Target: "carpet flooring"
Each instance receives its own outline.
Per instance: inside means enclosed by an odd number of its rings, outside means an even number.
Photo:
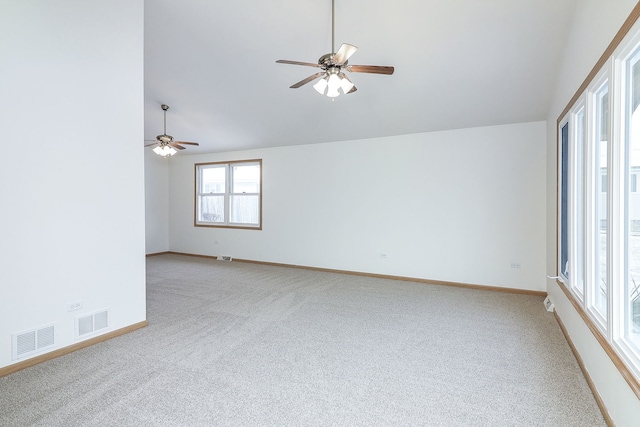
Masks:
[[[0,426],[558,426],[602,426],[606,425],[577,363],[552,314],[545,311],[540,297],[424,284],[288,268],[221,261],[176,255],[164,255],[147,258],[148,327],[0,378]]]

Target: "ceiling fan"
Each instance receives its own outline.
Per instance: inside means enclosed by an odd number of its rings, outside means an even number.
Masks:
[[[156,154],[164,157],[171,156],[178,152],[176,151],[186,149],[181,145],[189,145],[198,146],[199,144],[194,142],[178,141],[174,141],[174,137],[166,133],[166,113],[169,108],[167,104],[162,104],[161,107],[164,113],[164,129],[162,135],[157,135],[156,139],[153,143],[145,145],[145,147],[156,146],[153,150]],[[145,142],[150,142],[149,140],[145,140]]]
[[[353,45],[344,43],[340,46],[339,50],[335,53],[335,0],[332,0],[332,53],[325,54],[319,58],[318,63],[314,63],[286,60],[277,60],[276,63],[299,65],[320,68],[322,71],[316,73],[290,86],[293,89],[298,88],[312,81],[322,77],[313,87],[318,93],[334,98],[340,95],[339,89],[345,94],[356,92],[357,89],[350,79],[342,71],[391,75],[394,71],[394,66],[354,65],[348,65],[348,59],[356,52],[357,47]]]
[[[394,68],[390,66],[382,65],[348,65],[348,59],[359,49],[351,44],[343,43],[336,53],[335,48],[335,0],[331,0],[331,52],[321,56],[317,64],[309,62],[291,61],[284,59],[280,59],[275,62],[282,64],[303,65],[309,67],[316,67],[322,70],[290,86],[291,89],[296,89],[321,77],[322,77],[313,87],[319,94],[334,98],[340,95],[339,89],[345,94],[354,92],[357,90],[354,84],[343,72],[343,70],[359,73],[385,74],[389,75],[393,74]]]

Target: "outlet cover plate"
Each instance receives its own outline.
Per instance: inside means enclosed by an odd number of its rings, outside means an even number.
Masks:
[[[67,312],[76,311],[82,309],[82,301],[75,301],[77,302],[72,302],[67,304]]]

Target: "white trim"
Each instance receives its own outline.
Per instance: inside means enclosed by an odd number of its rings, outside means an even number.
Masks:
[[[611,211],[609,198],[611,193],[610,183],[611,165],[611,133],[613,125],[609,114],[606,167],[607,175],[607,183],[605,207],[606,211],[606,268],[607,272],[605,286],[607,299],[604,314],[599,310],[597,304],[597,294],[601,289],[599,268],[600,244],[600,217],[599,213],[602,194],[601,187],[602,177],[599,170],[604,166],[600,164],[600,118],[598,114],[599,95],[606,85],[609,98],[609,113],[611,109],[611,61],[609,61],[586,90],[587,97],[590,108],[589,116],[590,122],[587,144],[585,167],[585,184],[584,189],[587,202],[585,209],[589,218],[585,223],[586,244],[585,254],[586,275],[587,295],[585,301],[585,307],[587,312],[606,337],[607,336],[610,323],[609,316],[611,312],[610,305],[612,283],[611,274],[611,231]]]

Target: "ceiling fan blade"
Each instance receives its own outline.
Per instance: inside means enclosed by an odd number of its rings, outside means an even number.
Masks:
[[[357,89],[355,85],[354,85],[351,90],[348,91],[347,94],[353,93],[353,92],[357,91]]]
[[[322,76],[326,73],[324,72],[319,72],[306,78],[290,86],[290,88],[298,88]]]
[[[344,43],[343,43],[333,57],[333,62],[339,65],[343,64],[355,53],[358,48],[356,46]]]
[[[156,145],[159,143],[157,142],[152,142],[154,143],[144,145],[144,147],[148,147],[151,146]]]
[[[185,145],[190,145],[199,146],[199,144],[194,142],[178,141],[176,141],[173,143]]]
[[[168,144],[168,145],[174,148],[177,148],[179,150],[183,150],[186,148],[181,146],[176,143],[172,143]]]
[[[320,67],[320,65],[316,63],[302,62],[298,61],[284,60],[277,60],[276,63],[289,64],[294,65],[298,65],[316,67]]]
[[[383,66],[361,65],[349,65],[345,67],[348,71],[354,72],[369,73],[377,74],[392,75],[394,72],[394,66]]]

